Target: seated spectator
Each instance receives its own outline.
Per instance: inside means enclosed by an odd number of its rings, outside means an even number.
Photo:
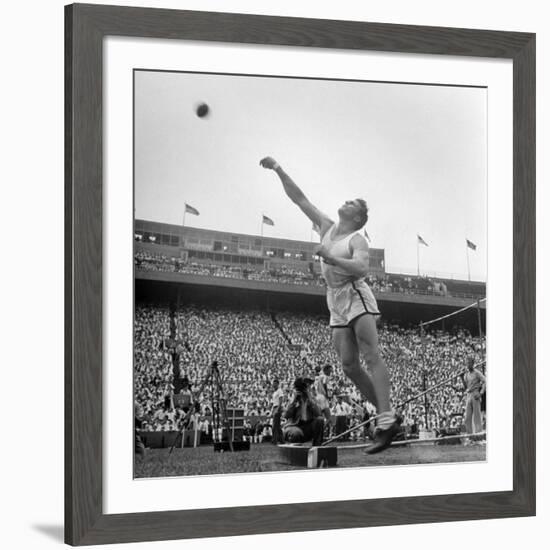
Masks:
[[[215,263],[210,263],[203,261],[186,260],[147,251],[137,251],[134,256],[134,264],[136,269],[144,271],[158,271],[250,280],[256,280],[268,282],[301,285],[326,286],[320,273],[316,273],[311,262],[299,266],[295,265],[275,264],[268,269],[257,267]],[[366,278],[369,285],[375,292],[397,292],[411,294],[433,294],[442,296],[451,295],[451,296],[476,298],[484,297],[486,293],[486,284],[481,282],[460,281],[443,279],[431,279],[427,277],[385,273],[370,273]]]
[[[179,427],[185,411],[178,407],[178,392],[170,399],[166,399],[177,379],[187,378],[188,392],[194,379],[199,387],[206,374],[206,368],[215,357],[219,362],[228,406],[243,408],[251,423],[251,437],[255,434],[253,418],[265,418],[273,409],[273,380],[278,379],[284,391],[284,404],[288,403],[293,381],[300,376],[314,376],[314,367],[333,363],[332,387],[335,393],[346,394],[372,415],[376,412],[372,405],[362,400],[345,377],[333,348],[325,315],[295,311],[272,314],[266,311],[187,304],[179,308],[158,304],[137,303],[135,312],[134,349],[134,398],[143,411],[143,422],[156,430],[166,417]],[[462,328],[447,331],[432,329],[421,334],[417,327],[407,328],[387,321],[380,326],[379,339],[381,353],[386,361],[391,375],[391,398],[393,407],[419,393],[423,387],[433,385],[463,368],[467,357],[474,356],[476,363],[484,359],[486,351],[485,339],[474,336]],[[460,422],[464,410],[462,385],[457,382],[439,388],[429,394],[429,408],[426,412],[424,400],[413,401],[402,408],[404,426],[409,426],[422,420],[432,430]],[[212,420],[212,388],[208,384],[200,396],[204,416]],[[178,347],[178,354],[170,352],[170,342],[187,342]],[[256,439],[261,440],[263,425]],[[184,408],[191,405],[191,398]]]
[[[193,395],[191,391],[190,383],[188,378],[184,377],[180,382],[181,386],[179,393],[173,395],[173,399],[175,407],[180,409],[186,413],[188,412],[193,404]]]
[[[266,423],[263,425],[263,429],[261,435],[261,442],[270,442],[272,439],[272,427],[270,423]]]

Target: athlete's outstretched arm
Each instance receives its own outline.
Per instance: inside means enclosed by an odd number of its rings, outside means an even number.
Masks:
[[[302,191],[276,161],[271,157],[265,157],[260,161],[260,165],[265,168],[275,171],[281,180],[284,189],[287,195],[304,213],[312,222],[318,226],[322,235],[334,223],[331,219],[312,204]]]

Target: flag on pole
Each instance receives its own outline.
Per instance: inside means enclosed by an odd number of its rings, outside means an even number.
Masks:
[[[273,226],[275,225],[273,220],[267,216],[266,215],[262,215],[262,224]]]
[[[427,242],[418,234],[417,235],[417,242],[420,244],[427,246],[429,246]]]
[[[372,242],[371,241],[370,237],[367,231],[366,230],[365,228],[364,231],[364,235],[368,243]]]
[[[466,240],[467,247],[475,251],[477,248],[476,244],[475,244],[471,241],[467,239]]]
[[[198,210],[192,206],[186,203],[185,204],[185,212],[188,213],[192,214],[197,216],[200,215]]]

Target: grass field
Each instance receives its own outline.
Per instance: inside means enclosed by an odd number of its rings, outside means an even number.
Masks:
[[[303,468],[288,464],[275,446],[268,443],[252,444],[250,451],[218,453],[210,445],[196,448],[174,449],[173,453],[169,455],[169,449],[148,449],[144,458],[137,458],[135,462],[135,478],[144,478],[193,475],[203,475],[291,470],[299,470]],[[481,445],[464,446],[460,445],[414,445],[416,446],[394,447],[376,455],[366,455],[362,449],[343,451],[339,451],[337,468],[420,464],[483,461],[486,457],[486,447]]]

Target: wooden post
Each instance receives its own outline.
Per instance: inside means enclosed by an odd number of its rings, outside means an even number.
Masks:
[[[477,307],[478,325],[479,337],[482,338],[483,338],[483,332],[481,318],[481,314],[480,301],[481,300],[477,299]]]

